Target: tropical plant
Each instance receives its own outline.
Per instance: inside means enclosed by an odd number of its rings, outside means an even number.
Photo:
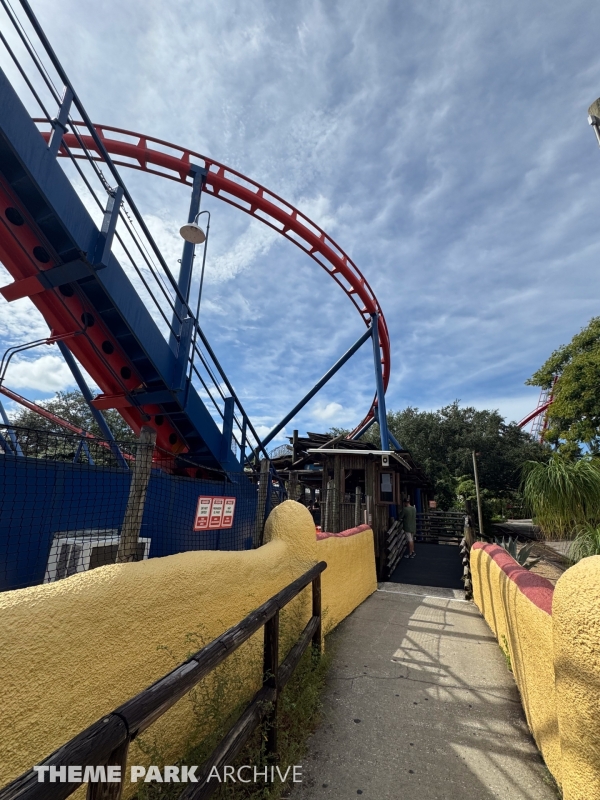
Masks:
[[[582,448],[595,453],[600,452],[600,394],[598,390],[598,377],[600,370],[600,317],[594,317],[569,343],[558,348],[526,383],[546,389],[552,389],[553,401],[547,412],[547,429],[544,435],[545,440],[555,446],[565,455],[572,458],[581,454]]]
[[[569,549],[567,556],[572,563],[576,563],[582,559],[591,556],[600,555],[600,525],[594,525],[589,523],[580,527],[577,532],[576,536]]]
[[[510,537],[506,541],[503,536],[502,540],[495,538],[495,543],[505,549],[509,554],[518,564],[526,569],[530,569],[541,560],[541,557],[534,557],[530,555],[535,542],[530,542],[524,545],[519,550],[517,547],[517,539]]]
[[[522,467],[522,491],[535,522],[544,536],[549,537],[558,536],[562,538],[571,538],[579,527],[596,521],[600,522],[600,460],[588,456],[576,461],[568,460],[556,452],[547,463],[527,461]]]

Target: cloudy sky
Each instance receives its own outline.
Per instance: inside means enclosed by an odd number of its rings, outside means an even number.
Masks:
[[[387,408],[437,408],[456,399],[518,420],[536,405],[538,392],[523,383],[555,348],[570,339],[599,309],[600,153],[586,118],[587,106],[600,94],[599,5],[591,0],[541,4],[528,0],[476,3],[453,0],[399,2],[234,0],[105,0],[101,8],[90,0],[31,1],[93,120],[143,132],[197,150],[248,175],[298,207],[319,224],[351,255],[379,297],[390,330],[393,356]],[[268,430],[364,330],[362,320],[341,290],[310,258],[257,222],[211,198],[212,225],[201,323],[260,431]],[[327,430],[332,425],[354,426],[368,409],[373,393],[372,354],[367,345],[287,429]],[[188,191],[182,186],[139,173],[126,174],[128,183],[173,268],[180,253],[177,231],[186,214]],[[41,349],[11,368],[6,385],[34,399],[71,386],[69,373],[52,349]],[[46,334],[27,299],[9,305],[0,299],[0,348]]]

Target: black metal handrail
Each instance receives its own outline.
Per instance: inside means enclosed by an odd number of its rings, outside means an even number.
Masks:
[[[268,600],[238,623],[146,689],[97,721],[54,752],[37,766],[58,768],[72,766],[86,767],[115,766],[124,771],[130,742],[157,720],[198,683],[263,626],[265,630],[264,643],[263,686],[203,766],[196,783],[188,785],[180,800],[205,800],[219,787],[217,782],[210,783],[208,777],[215,766],[219,769],[238,754],[253,731],[261,721],[265,722],[267,743],[266,756],[273,757],[277,751],[277,695],[289,680],[307,647],[312,644],[315,653],[320,654],[322,643],[321,604],[321,574],[327,567],[326,562],[320,562]],[[297,642],[280,665],[279,660],[279,612],[309,584],[312,584],[312,616]],[[64,800],[81,787],[79,782],[39,782],[37,771],[32,768],[0,790],[0,800]],[[118,800],[122,794],[123,782],[110,783],[88,783],[87,800]]]

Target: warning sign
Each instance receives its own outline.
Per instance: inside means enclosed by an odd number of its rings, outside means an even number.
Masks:
[[[209,525],[209,520],[212,503],[212,497],[199,497],[194,527],[194,530],[201,530],[208,529]]]
[[[228,528],[232,526],[233,522],[235,508],[236,498],[224,498],[224,504],[222,521],[223,525],[223,528]]]
[[[230,497],[201,497],[198,500],[194,526],[194,531],[206,530],[211,529],[211,530],[231,528],[233,525],[235,510],[236,498]]]

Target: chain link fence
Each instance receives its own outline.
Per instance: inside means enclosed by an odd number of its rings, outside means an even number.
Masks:
[[[273,480],[262,513],[258,513],[258,485],[245,473],[225,473],[201,467],[186,459],[152,448],[148,461],[149,473],[142,494],[133,487],[142,445],[130,442],[116,443],[95,438],[0,425],[0,590],[14,589],[53,581],[109,563],[159,557],[194,550],[249,550],[261,543],[264,517],[283,496]],[[125,538],[129,539],[127,553],[123,547]]]

